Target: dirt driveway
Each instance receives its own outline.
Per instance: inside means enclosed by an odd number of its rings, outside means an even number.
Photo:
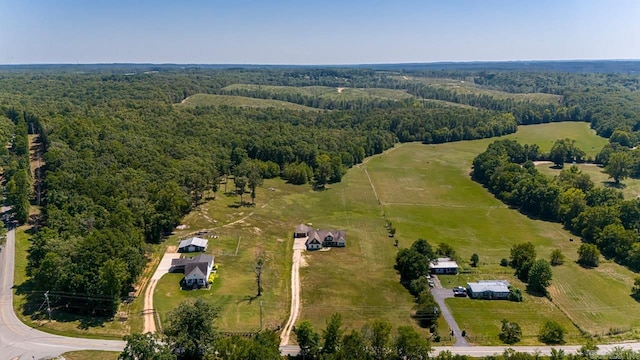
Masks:
[[[293,253],[293,258],[291,276],[291,303],[290,316],[281,334],[281,341],[280,346],[284,346],[288,345],[291,331],[296,322],[299,315],[300,307],[300,285],[299,270],[302,260],[302,254],[306,249],[305,243],[308,238],[294,238]]]
[[[155,315],[155,310],[153,306],[153,294],[157,283],[163,275],[169,272],[172,260],[180,258],[181,254],[176,252],[176,246],[170,246],[167,250],[162,258],[145,291],[144,298],[143,318],[144,320],[143,333],[150,332],[156,332],[156,326],[154,317]]]

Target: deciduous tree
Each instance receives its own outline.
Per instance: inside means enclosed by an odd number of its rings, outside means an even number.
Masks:
[[[546,293],[546,288],[550,285],[552,278],[552,272],[551,267],[547,261],[543,259],[539,259],[534,262],[531,267],[529,271],[528,278],[528,285],[530,289],[537,292]]]
[[[501,331],[498,337],[506,344],[514,344],[520,341],[522,334],[521,328],[519,324],[515,322],[511,322],[503,318],[502,323]]]

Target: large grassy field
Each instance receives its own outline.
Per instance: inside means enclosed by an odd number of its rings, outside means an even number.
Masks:
[[[269,92],[274,94],[289,95],[301,95],[317,97],[322,99],[333,100],[375,99],[396,100],[401,100],[414,97],[405,91],[401,90],[378,88],[338,88],[322,86],[310,86],[304,87],[282,86],[254,85],[248,84],[232,84],[221,90],[233,90],[238,89],[257,90]]]
[[[509,93],[480,86],[468,81],[442,78],[406,77],[408,76],[394,76],[396,80],[411,82],[421,82],[435,87],[439,87],[456,92],[460,94],[466,94],[487,95],[500,100],[511,99],[518,101],[522,101],[533,102],[542,104],[553,103],[557,103],[561,100],[561,95],[556,95],[544,93]]]
[[[455,299],[448,301],[459,323],[479,343],[495,343],[500,319],[504,317],[522,324],[525,344],[537,344],[536,333],[543,319],[554,319],[567,327],[569,339],[577,339],[581,330],[601,335],[614,328],[629,329],[640,325],[640,307],[629,295],[634,273],[607,261],[597,269],[587,270],[575,264],[579,244],[568,240],[571,236],[558,224],[531,219],[505,206],[469,177],[472,159],[495,138],[437,145],[403,144],[350,170],[341,183],[332,185],[323,191],[313,191],[307,186],[292,186],[277,180],[268,180],[259,192],[256,207],[235,208],[236,197],[218,196],[187,217],[184,222],[191,228],[178,233],[169,242],[199,229],[214,228],[219,237],[209,246],[220,266],[220,276],[210,291],[185,292],[178,289],[179,275],[169,275],[162,279],[156,291],[155,300],[162,317],[181,300],[192,297],[202,297],[221,307],[220,328],[229,331],[249,331],[257,328],[261,301],[265,326],[274,327],[284,322],[288,316],[291,233],[297,223],[306,222],[320,228],[338,228],[347,230],[347,247],[323,252],[305,252],[306,267],[302,268],[302,300],[301,319],[308,319],[318,328],[323,328],[326,320],[333,312],[341,313],[348,327],[357,328],[376,318],[388,319],[394,326],[413,323],[410,317],[413,306],[412,297],[399,284],[393,265],[397,249],[385,230],[385,219],[395,223],[400,247],[409,246],[417,238],[425,238],[434,245],[444,241],[451,244],[459,254],[463,268],[470,270],[467,260],[474,251],[480,255],[480,266],[467,274],[442,279],[446,287],[472,280],[501,278],[508,280],[521,289],[526,287],[514,277],[511,269],[499,266],[500,259],[509,257],[509,249],[515,243],[529,241],[535,243],[538,256],[547,258],[552,250],[558,248],[567,256],[567,263],[554,269],[554,280],[550,290],[552,300],[527,294],[523,303],[472,301],[468,299]],[[546,152],[556,138],[570,137],[576,139],[578,146],[595,154],[606,140],[596,137],[586,123],[568,123],[522,126],[517,133],[505,137],[539,145]],[[268,266],[265,272],[265,294],[259,299],[252,299],[255,289],[253,268],[256,253],[261,251],[268,253]],[[241,238],[238,255],[232,254]],[[220,227],[238,220],[233,226]]]
[[[538,256],[547,258],[553,249],[560,248],[568,259],[564,265],[554,268],[554,281],[549,290],[553,301],[525,294],[525,303],[519,304],[497,302],[487,306],[521,307],[522,311],[496,311],[492,322],[490,313],[480,313],[476,316],[478,302],[465,302],[461,299],[451,300],[455,316],[471,334],[489,336],[490,339],[478,338],[483,342],[490,342],[502,316],[510,313],[509,320],[521,322],[527,342],[536,342],[535,335],[543,318],[552,318],[568,326],[570,336],[576,336],[581,329],[594,334],[606,333],[613,328],[627,329],[640,326],[640,305],[629,296],[631,285],[635,274],[613,263],[606,262],[597,269],[587,270],[576,265],[578,242],[569,242],[571,235],[558,224],[534,220],[506,207],[478,184],[471,181],[468,175],[473,157],[484,149],[494,139],[434,145],[406,144],[382,156],[373,158],[365,165],[388,218],[396,225],[400,246],[408,246],[417,238],[424,238],[435,245],[441,242],[449,243],[456,249],[464,267],[469,269],[468,260],[472,253],[479,253],[481,265],[472,274],[462,279],[462,285],[469,279],[507,279],[520,288],[525,286],[511,275],[511,270],[499,266],[500,259],[509,257],[509,248],[516,243],[530,241],[536,245]],[[523,127],[508,138],[517,138],[522,142],[539,144],[544,151],[554,138],[573,137],[583,149],[597,148],[602,139],[597,139],[584,123],[562,123]],[[450,285],[461,280],[454,278],[443,281]],[[531,314],[545,314],[536,317]]]
[[[264,108],[272,108],[293,110],[312,111],[316,112],[321,110],[318,109],[284,101],[267,99],[259,99],[241,96],[207,94],[206,94],[195,94],[185,99],[182,103],[175,105],[178,106],[192,108],[200,106],[224,106],[241,107]]]

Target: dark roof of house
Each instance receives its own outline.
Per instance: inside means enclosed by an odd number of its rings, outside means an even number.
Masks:
[[[306,243],[310,243],[316,240],[322,243],[326,237],[330,235],[334,238],[334,241],[342,240],[346,241],[346,232],[342,230],[312,230],[309,235],[309,237]]]
[[[177,268],[184,267],[185,269],[185,276],[192,272],[194,268],[199,268],[205,274],[206,274],[208,266],[212,265],[214,261],[214,257],[210,255],[205,254],[201,254],[192,258],[188,258],[172,259],[171,267]]]

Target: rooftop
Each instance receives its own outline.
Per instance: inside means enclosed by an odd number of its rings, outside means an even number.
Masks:
[[[505,280],[482,280],[480,281],[467,283],[467,287],[474,293],[479,293],[487,291],[498,292],[509,292],[509,282]]]
[[[432,260],[429,265],[430,270],[431,269],[442,268],[458,268],[458,267],[457,263],[449,258],[437,258],[439,259]]]
[[[208,240],[196,237],[193,237],[180,241],[178,249],[179,248],[180,249],[188,246],[193,245],[201,247],[206,247],[208,243]]]

